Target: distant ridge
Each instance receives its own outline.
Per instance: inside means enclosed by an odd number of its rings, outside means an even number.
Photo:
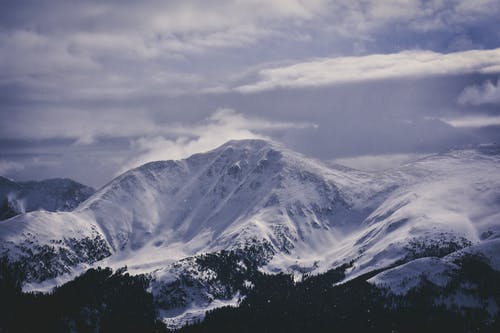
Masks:
[[[58,178],[39,181],[27,181],[17,182],[0,176],[0,220],[4,220],[22,213],[30,212],[41,209],[49,211],[69,211],[75,208],[94,193],[94,189],[69,179]]]

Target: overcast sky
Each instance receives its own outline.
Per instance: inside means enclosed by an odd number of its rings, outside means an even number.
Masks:
[[[216,147],[229,139],[271,138],[312,157],[338,161],[366,169],[385,168],[415,157],[452,148],[500,141],[500,0],[194,0],[162,0],[140,1],[118,0],[0,0],[0,175],[22,180],[67,176],[98,188],[124,170],[152,160],[180,158]]]

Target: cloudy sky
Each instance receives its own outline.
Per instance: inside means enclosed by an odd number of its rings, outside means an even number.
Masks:
[[[152,160],[180,158],[216,147],[229,139],[271,138],[312,157],[336,161],[366,169],[378,169],[401,163],[411,158],[452,148],[500,141],[500,0],[492,0],[161,0],[139,1],[119,0],[1,0],[0,8],[0,175],[22,180],[55,177],[70,177],[98,188],[124,170]]]

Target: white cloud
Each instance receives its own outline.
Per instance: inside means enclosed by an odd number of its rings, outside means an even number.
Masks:
[[[500,104],[500,78],[495,85],[492,81],[487,81],[480,85],[473,85],[465,88],[458,98],[458,103],[462,105],[472,105],[495,104]],[[500,73],[500,65],[498,69]]]
[[[467,117],[453,118],[446,118],[441,120],[450,125],[457,128],[477,128],[491,126],[500,126],[500,116],[465,116]]]
[[[187,126],[178,126],[173,130],[169,130],[170,134],[176,133],[175,139],[168,139],[161,135],[155,136],[145,136],[133,141],[131,147],[136,156],[124,164],[120,172],[130,169],[151,161],[161,160],[178,159],[187,157],[195,153],[207,151],[215,148],[230,140],[251,139],[270,139],[260,132],[264,130],[314,127],[314,124],[282,122],[271,122],[266,120],[246,117],[230,109],[219,109],[214,113],[202,124]]]
[[[35,7],[32,13],[34,25],[58,32],[71,31],[76,27],[87,27],[91,31],[100,32],[122,32],[124,36],[138,33],[143,36],[173,35],[200,33],[212,33],[218,31],[227,31],[243,26],[262,27],[268,25],[276,26],[281,24],[300,25],[306,22],[325,18],[334,30],[354,35],[364,32],[369,32],[378,28],[401,22],[420,30],[453,29],[457,25],[470,21],[480,20],[487,16],[495,17],[500,6],[497,0],[454,0],[450,1],[436,0],[385,0],[381,1],[349,0],[215,0],[208,1],[192,0],[151,0],[146,2],[128,1],[99,1],[69,2],[58,0],[47,0],[43,6]],[[30,12],[26,5],[20,5],[21,14]]]
[[[331,162],[343,165],[360,170],[367,171],[378,171],[385,170],[397,167],[403,164],[411,162],[416,160],[425,156],[425,154],[383,154],[379,155],[364,155],[352,157],[338,158]]]
[[[187,69],[190,57],[212,54],[224,49],[247,47],[265,38],[274,37],[286,38],[286,34],[274,29],[284,22],[293,24],[312,19],[325,6],[326,0],[305,1],[301,0],[281,0],[267,1],[255,0],[233,1],[219,0],[213,1],[183,0],[122,3],[88,1],[69,4],[65,2],[49,0],[47,4],[20,8],[19,16],[26,19],[7,29],[0,27],[0,74],[0,84],[21,85],[30,89],[29,97],[34,99],[111,98],[152,93],[174,95],[187,92],[197,92],[213,85],[217,75],[208,78],[202,73]],[[160,81],[155,80],[157,73],[163,74]]]
[[[449,1],[437,0],[390,0],[376,1],[354,0],[337,0],[329,2],[329,11],[326,15],[329,19],[329,30],[338,35],[355,39],[369,40],[381,30],[387,29],[391,32],[396,25],[398,29],[407,29],[411,31],[423,32],[450,31],[455,32],[463,30],[465,24],[472,24],[483,21],[487,18],[496,18],[500,10],[500,3],[496,0],[453,0]]]
[[[56,162],[48,160],[38,157],[30,157],[32,158],[25,159],[21,161],[11,161],[3,159],[0,159],[0,175],[6,175],[13,174],[26,169],[33,168],[38,168],[38,169],[46,167],[54,167],[55,163]]]
[[[0,53],[2,56],[2,61],[0,61],[0,73],[2,73],[2,80],[9,77],[20,77],[37,75],[45,78],[50,74],[56,73],[61,76],[70,72],[91,70],[95,70],[99,67],[97,63],[89,57],[75,54],[63,43],[59,40],[42,34],[27,30],[19,30],[11,32],[4,32],[0,31]]]
[[[224,29],[231,26],[245,25],[250,24],[255,25],[259,22],[268,22],[292,19],[300,19],[304,20],[311,19],[327,8],[328,0],[272,0],[212,1],[208,2],[192,0],[159,2],[145,13],[150,19],[150,27],[156,31],[174,32],[213,31],[220,28]]]
[[[0,64],[0,84],[12,84],[25,86],[27,92],[23,99],[51,100],[96,98],[120,98],[138,95],[143,96],[149,93],[174,95],[191,91],[195,91],[208,85],[205,78],[199,74],[191,72],[181,72],[163,66],[151,59],[160,55],[164,58],[175,57],[171,50],[163,45],[150,45],[138,36],[132,35],[97,33],[80,33],[55,37],[28,30],[21,30],[12,32],[0,32],[0,53],[2,57]],[[199,50],[199,46],[192,46]]]
[[[223,130],[227,133],[226,137],[230,138],[229,134],[234,132],[237,137],[242,130],[249,131],[261,131],[309,128],[318,126],[312,123],[272,122],[262,119],[245,117],[230,109],[219,109],[208,117],[204,122],[192,125],[187,125],[180,122],[159,122],[156,118],[154,113],[139,109],[128,110],[114,109],[93,110],[79,109],[52,109],[41,112],[39,118],[34,117],[28,122],[17,122],[12,124],[0,134],[0,138],[41,139],[57,138],[72,139],[76,140],[76,144],[93,144],[97,138],[125,138],[146,136],[151,137],[158,136],[191,137],[214,132],[210,135],[218,136],[218,130]]]
[[[155,122],[153,115],[148,112],[141,110],[99,109],[72,109],[68,108],[58,109],[55,108],[41,111],[32,115],[29,121],[20,122],[16,122],[5,128],[1,133],[0,137],[20,138],[43,139],[54,138],[75,139],[80,144],[88,144],[93,142],[96,138],[103,137],[116,137],[139,136],[148,133],[157,134],[167,130],[162,125]]]
[[[443,54],[430,51],[408,51],[390,54],[380,54],[356,57],[341,57],[316,59],[287,66],[264,69],[258,72],[258,78],[256,82],[236,87],[235,91],[246,92],[254,92],[279,88],[289,88],[312,87],[341,83],[409,77],[423,77],[433,75],[443,75],[473,73],[481,73],[486,69],[490,70],[494,66],[500,66],[500,48],[491,50],[476,50]]]
[[[16,162],[5,160],[0,160],[0,175],[5,175],[9,173],[10,172],[21,170],[24,168],[24,164]]]
[[[42,5],[20,6],[11,16],[24,18],[16,24],[0,31],[1,83],[26,86],[32,99],[111,98],[135,95],[143,96],[150,93],[174,95],[182,93],[223,92],[222,87],[231,87],[231,76],[259,63],[284,60],[326,36],[325,44],[318,48],[322,53],[343,45],[347,41],[364,53],[369,49],[362,43],[375,40],[382,29],[390,29],[395,24],[404,24],[410,30],[462,30],[464,21],[482,22],[500,12],[499,2],[495,0],[466,1],[418,0],[390,0],[380,1],[350,0],[242,0],[238,1],[222,0],[203,1],[195,0],[154,0],[143,2],[88,1],[71,3],[59,0],[48,0]],[[482,71],[500,72],[500,65],[495,63]],[[161,82],[155,81],[156,73],[163,73]],[[248,56],[243,52],[236,57],[232,53],[249,50]],[[221,59],[228,59],[231,68]],[[467,46],[475,45],[464,39]]]
[[[105,3],[89,1],[69,4],[63,1],[51,1],[45,6],[32,6],[32,22],[22,22],[20,27],[14,33],[30,30],[32,26],[41,27],[45,37],[68,47],[74,51],[94,56],[100,56],[115,52],[115,57],[133,57],[141,59],[154,57],[169,58],[175,53],[182,55],[205,50],[249,45],[273,32],[273,27],[285,22],[294,24],[313,19],[327,8],[328,0],[246,0],[238,1],[216,0],[210,2],[195,0],[154,0],[149,2]],[[30,8],[22,8],[22,14],[30,13]]]

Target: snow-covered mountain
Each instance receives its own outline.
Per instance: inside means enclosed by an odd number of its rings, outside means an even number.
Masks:
[[[436,277],[451,267],[450,258],[472,251],[484,254],[496,269],[500,269],[500,149],[492,147],[453,151],[428,157],[388,171],[373,173],[361,172],[341,166],[328,166],[288,150],[278,144],[259,140],[231,141],[212,151],[194,155],[184,160],[152,162],[127,172],[113,180],[71,212],[37,212],[24,214],[0,223],[0,251],[29,268],[31,282],[41,282],[94,265],[117,267],[127,266],[130,273],[149,273],[152,279],[151,287],[166,320],[172,324],[183,322],[209,308],[237,300],[239,293],[253,283],[244,277],[252,265],[268,273],[287,272],[295,274],[320,273],[347,263],[346,280],[374,270],[390,268],[371,279],[372,283],[382,286],[391,285],[399,293],[397,277],[424,271]],[[207,254],[229,254],[237,257],[240,286],[224,280],[213,266],[207,265]]]
[[[75,208],[94,193],[94,189],[69,179],[51,179],[40,181],[36,181],[16,182],[0,176],[0,221],[16,215],[41,209],[49,211],[69,211]]]

